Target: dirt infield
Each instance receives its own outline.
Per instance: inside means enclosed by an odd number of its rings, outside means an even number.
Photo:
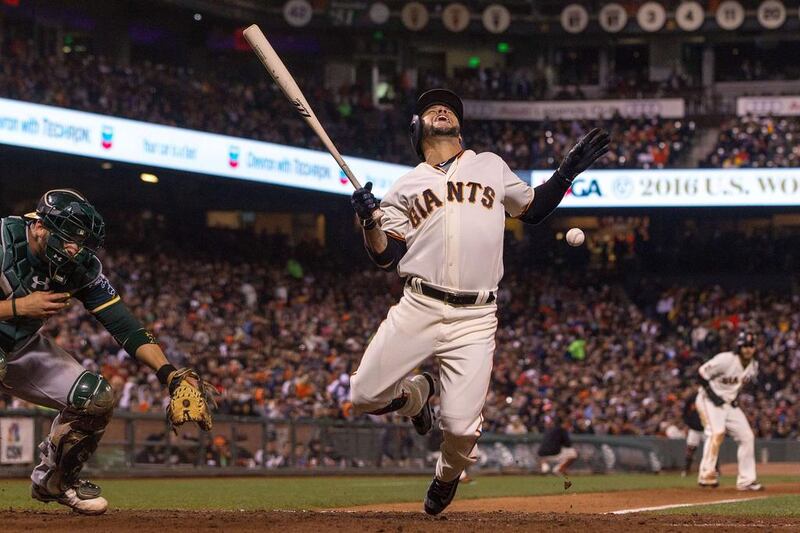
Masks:
[[[732,487],[689,490],[676,488],[652,490],[637,490],[595,493],[572,493],[568,491],[561,495],[491,498],[464,500],[456,499],[448,510],[454,512],[491,512],[532,513],[537,512],[582,514],[603,513],[680,504],[694,504],[709,503],[722,500],[741,500],[781,494],[800,494],[800,486],[796,484],[771,485],[765,492],[741,492]],[[355,512],[374,511],[397,512],[412,512],[421,510],[421,503],[396,503],[348,508],[342,510]],[[613,477],[608,482],[613,483]]]
[[[113,511],[101,517],[81,517],[62,510],[42,512],[26,511],[0,511],[1,531],[45,531],[53,533],[93,530],[143,533],[173,531],[279,531],[283,533],[336,531],[413,532],[514,531],[578,531],[590,529],[594,531],[686,531],[700,529],[710,531],[798,531],[800,521],[784,518],[739,517],[692,514],[679,516],[636,513],[613,515],[607,512],[683,503],[702,503],[722,500],[755,498],[770,495],[800,493],[800,487],[794,484],[773,485],[765,493],[741,493],[729,488],[706,490],[667,489],[575,494],[517,498],[498,498],[456,501],[443,517],[431,518],[420,511],[421,503],[385,505],[321,511],[122,511]]]
[[[567,532],[580,531],[643,531],[654,532],[702,530],[707,531],[797,531],[798,522],[785,519],[752,518],[698,515],[680,516],[648,515],[617,515],[495,512],[469,513],[454,512],[440,518],[428,517],[421,513],[275,512],[191,512],[169,511],[117,511],[98,517],[82,517],[62,512],[36,513],[38,512],[0,512],[0,520],[3,532],[44,531],[51,533],[71,533],[77,531],[108,531],[141,533],[179,531],[205,532],[252,531],[280,531],[284,533],[318,533],[330,531],[352,532],[356,531],[385,532],[469,532],[488,531],[496,532],[521,531]]]

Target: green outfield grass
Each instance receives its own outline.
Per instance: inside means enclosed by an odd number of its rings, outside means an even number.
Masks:
[[[676,514],[687,515],[691,514],[714,515],[743,516],[800,517],[800,495],[779,495],[756,500],[726,504],[710,505],[704,505],[660,511],[659,514]]]
[[[429,477],[319,477],[267,478],[239,478],[96,480],[103,488],[104,494],[116,509],[200,509],[255,510],[331,508],[390,502],[421,501],[430,481]],[[548,476],[483,476],[473,483],[459,487],[458,499],[555,494],[564,493],[560,478]],[[619,475],[574,476],[571,492],[601,492],[644,489],[695,487],[695,480],[674,475],[619,474]],[[0,504],[3,508],[28,509],[42,509],[43,505],[29,499],[29,482],[22,480],[0,481]],[[760,478],[765,484],[799,482],[798,476],[768,476]],[[734,486],[734,477],[724,477],[721,482],[727,486]],[[714,510],[721,510],[723,506],[715,506]]]

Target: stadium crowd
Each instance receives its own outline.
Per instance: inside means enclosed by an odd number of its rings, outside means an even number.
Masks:
[[[708,167],[721,168],[749,167],[754,168],[783,168],[800,166],[800,144],[797,139],[800,134],[800,121],[795,118],[784,118],[747,116],[731,119],[721,126],[716,146],[701,164]]]
[[[191,69],[144,62],[125,66],[113,64],[103,57],[90,55],[41,56],[31,44],[24,40],[7,39],[0,46],[0,96],[139,120],[315,149],[324,148],[313,132],[297,115],[275,85],[266,81],[262,73],[248,80],[247,71],[232,74],[227,65],[201,73]],[[611,151],[604,161],[604,166],[620,168],[665,168],[686,152],[695,130],[694,122],[659,119],[626,119],[615,117],[607,120],[537,122],[469,121],[464,128],[465,144],[474,150],[498,152],[514,169],[554,168],[579,137],[595,126],[605,127],[612,135]],[[298,80],[320,119],[343,153],[397,163],[416,164],[417,160],[411,149],[407,132],[416,91],[410,90],[391,106],[375,106],[369,91],[357,85],[345,86],[336,91],[325,90],[314,75]],[[462,97],[473,95],[467,90]]]
[[[576,423],[576,433],[673,435],[683,427],[680,418],[684,395],[696,389],[695,372],[701,362],[729,345],[736,327],[753,324],[761,334],[759,383],[746,389],[741,398],[745,411],[752,417],[758,437],[800,438],[800,333],[800,299],[796,294],[723,289],[718,286],[660,282],[652,277],[619,275],[643,262],[630,259],[650,253],[639,244],[648,240],[647,225],[637,220],[626,224],[612,218],[595,235],[598,242],[616,242],[615,247],[586,246],[587,253],[614,254],[616,261],[574,258],[571,251],[544,253],[540,242],[510,240],[507,249],[507,273],[498,295],[500,323],[493,378],[485,413],[486,430],[511,433],[540,431],[557,409],[567,411]],[[203,232],[204,247],[163,246],[155,252],[133,246],[104,253],[104,269],[129,306],[153,331],[173,362],[196,367],[219,390],[219,413],[274,419],[358,419],[348,400],[350,373],[356,368],[367,342],[403,289],[400,278],[369,266],[364,258],[356,263],[314,246],[289,247],[274,238],[255,238],[220,230]],[[120,410],[162,412],[167,399],[153,374],[133,361],[79,305],[49,320],[44,330],[91,369],[100,371],[114,386]],[[0,408],[24,405],[6,394],[0,394]],[[359,283],[348,283],[352,276],[341,274],[357,270]],[[708,237],[721,242],[739,236]],[[796,258],[781,259],[796,267]],[[154,235],[140,227],[138,235]],[[680,240],[671,254],[679,255]]]

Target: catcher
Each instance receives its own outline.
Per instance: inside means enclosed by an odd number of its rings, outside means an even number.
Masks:
[[[59,411],[46,438],[39,446],[41,462],[32,473],[31,497],[43,502],[55,501],[81,514],[94,515],[105,513],[108,505],[99,486],[78,478],[83,466],[96,449],[113,412],[114,394],[106,378],[85,369],[69,354],[39,332],[45,321],[68,307],[72,298],[79,300],[128,353],[154,370],[162,384],[169,387],[171,399],[166,418],[175,426],[191,420],[207,431],[212,424],[208,408],[208,386],[190,369],[176,369],[167,359],[154,338],[130,312],[102,272],[102,265],[96,255],[105,238],[105,221],[83,195],[71,189],[54,189],[43,195],[34,213],[0,218],[0,255],[0,381],[3,389],[24,400]]]

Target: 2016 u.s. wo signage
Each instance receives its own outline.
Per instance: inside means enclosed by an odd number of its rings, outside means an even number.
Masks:
[[[591,170],[578,175],[560,206],[566,208],[674,207],[775,206],[800,205],[800,169],[671,169],[667,170]],[[553,172],[548,170],[531,172],[531,184],[535,186],[549,179]]]

